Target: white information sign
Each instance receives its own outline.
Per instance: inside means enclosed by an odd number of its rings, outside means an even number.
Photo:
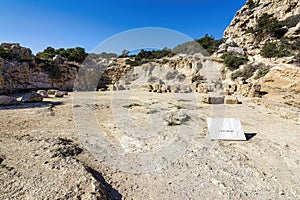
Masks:
[[[240,120],[237,118],[207,118],[207,121],[210,138],[212,140],[246,140],[246,139]]]

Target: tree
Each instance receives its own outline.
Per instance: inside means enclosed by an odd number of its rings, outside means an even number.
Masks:
[[[48,47],[42,52],[37,53],[37,56],[48,60],[53,59],[54,56],[57,55],[67,59],[69,61],[73,61],[77,62],[82,63],[88,54],[86,53],[84,48],[80,47],[70,48],[65,49],[63,48],[55,49],[51,47]]]
[[[129,50],[125,49],[124,50],[123,48],[122,53],[120,57],[124,57],[122,58],[127,57],[129,56],[127,55],[131,52]]]
[[[38,57],[46,59],[52,59],[56,54],[56,50],[52,47],[48,46],[50,47],[47,47],[46,50],[45,48],[43,52],[38,52],[37,55]]]

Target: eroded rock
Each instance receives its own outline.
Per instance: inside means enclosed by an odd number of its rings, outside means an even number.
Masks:
[[[190,118],[186,113],[175,111],[169,111],[171,112],[167,113],[166,117],[164,119],[167,123],[169,126],[176,125],[180,125],[188,121]]]
[[[4,105],[4,106],[8,105],[12,105],[17,103],[17,102],[16,98],[8,96],[2,95],[0,97],[0,105]]]
[[[43,101],[43,99],[44,97],[40,94],[34,91],[29,93],[28,93],[22,96],[21,101],[24,102],[39,102]]]
[[[42,95],[44,98],[48,98],[48,94],[46,90],[38,90],[37,93]]]

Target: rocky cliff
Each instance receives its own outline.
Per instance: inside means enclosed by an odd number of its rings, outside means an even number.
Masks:
[[[53,58],[53,60],[44,60],[37,57],[33,55],[30,49],[22,47],[18,44],[13,44],[3,43],[0,47],[0,94],[35,89],[42,89],[55,88],[65,90],[72,90],[74,82],[77,72],[79,68],[79,64],[74,62],[70,62],[63,58],[57,57]]]
[[[262,46],[268,42],[284,38],[291,42],[300,36],[300,2],[297,0],[248,0],[246,4],[237,12],[231,23],[224,32],[224,38],[234,41],[239,46],[243,48],[248,54],[253,55],[260,54]]]

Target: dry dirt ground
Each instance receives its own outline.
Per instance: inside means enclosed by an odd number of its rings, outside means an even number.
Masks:
[[[133,91],[117,91],[113,92],[97,92],[93,101],[89,100],[71,103],[74,92],[63,98],[46,98],[43,103],[35,103],[13,106],[1,107],[0,152],[0,199],[300,199],[300,125],[298,120],[284,117],[272,109],[266,107],[263,99],[241,99],[243,103],[237,105],[215,106],[199,103],[200,95],[174,94],[161,94]],[[208,138],[206,118],[215,116],[235,117],[240,119],[248,139],[247,141],[212,141]],[[188,115],[188,120],[180,125],[166,124],[164,119],[170,117],[170,112]],[[97,119],[98,127],[92,127],[87,122]],[[94,117],[83,114],[88,111],[94,113]],[[141,156],[153,152],[146,160]],[[87,123],[86,130],[78,125]],[[293,106],[293,110],[299,113],[299,108]],[[99,136],[95,128],[99,128]],[[77,113],[83,112],[82,117]]]

